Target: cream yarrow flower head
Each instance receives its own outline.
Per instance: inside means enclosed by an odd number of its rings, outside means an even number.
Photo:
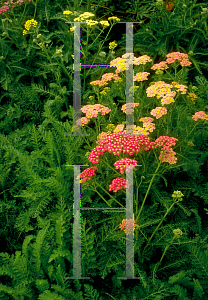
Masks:
[[[183,234],[183,232],[178,228],[176,229],[174,229],[173,232],[176,238],[180,238]]]
[[[75,22],[82,22],[91,17],[96,16],[92,13],[86,12],[82,14],[79,16],[80,17],[74,19]]]
[[[97,25],[99,23],[97,21],[91,20],[86,20],[86,24],[90,26],[90,27],[94,25]]]

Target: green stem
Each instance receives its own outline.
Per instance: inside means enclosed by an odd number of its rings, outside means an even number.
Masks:
[[[37,1],[39,0],[36,0],[35,7],[35,9],[33,19],[35,18],[37,6]]]
[[[97,183],[97,181],[94,182],[105,192],[115,201],[121,206],[124,207],[123,205],[119,203],[116,199],[109,194],[101,185]]]
[[[149,240],[143,251],[143,255],[144,254],[145,250],[149,244],[156,232],[159,228],[162,223],[167,215],[170,211],[176,202],[174,202],[166,212],[162,219],[154,231]]]
[[[110,208],[111,206],[103,197],[97,190],[96,188],[92,188],[92,190],[94,190],[105,202]]]
[[[136,224],[138,220],[141,213],[146,200],[148,194],[152,184],[157,173],[158,169],[159,169],[162,162],[162,160],[165,152],[164,150],[161,158],[161,159],[155,172],[151,180],[147,191],[141,207],[138,215],[136,219],[136,223],[135,221]]]
[[[98,54],[99,54],[100,50],[102,47],[110,32],[113,26],[113,23],[110,28],[108,33],[107,34],[105,39],[101,45],[97,52],[97,55],[96,55],[94,60],[92,64],[93,65],[95,61]],[[86,75],[87,77],[92,67],[91,65],[90,69],[89,69],[87,74]]]
[[[177,145],[175,149],[183,142],[184,142],[185,139],[190,135],[197,125],[197,122],[189,134]]]
[[[22,19],[22,18],[24,14],[27,4],[25,1],[25,3],[24,10],[19,22],[20,24]]]
[[[175,234],[171,241],[169,245],[166,246],[162,256],[159,262],[160,263],[157,263],[154,268],[153,275],[153,284],[155,282],[154,278],[156,274],[157,269],[159,265],[160,264],[161,264],[162,261],[164,256],[166,253],[169,247],[172,245],[173,241],[176,237]]]

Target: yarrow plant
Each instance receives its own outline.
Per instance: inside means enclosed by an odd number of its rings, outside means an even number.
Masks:
[[[152,142],[149,136],[159,126],[167,124],[169,118],[167,105],[173,105],[180,96],[187,95],[187,98],[197,99],[197,96],[192,93],[187,93],[188,87],[172,79],[170,84],[162,80],[150,83],[146,90],[146,98],[155,98],[161,101],[161,106],[157,106],[149,111],[154,118],[147,116],[141,117],[137,120],[143,123],[143,127],[134,125],[129,127],[130,131],[132,135],[127,135],[127,129],[124,124],[109,124],[106,128],[107,132],[103,131],[97,135],[97,145],[88,155],[88,161],[97,165],[100,161],[100,156],[104,156],[106,152],[111,153],[116,157],[114,165],[115,171],[119,169],[121,174],[127,173],[126,165],[130,166],[130,169],[136,169],[142,161],[136,158],[144,152],[153,151],[154,155],[157,148],[161,149],[158,158],[158,166],[153,176],[139,212],[138,211],[138,198],[136,201],[136,223],[138,221],[149,191],[156,175],[161,164],[167,163],[171,165],[177,164],[177,154],[172,148],[180,139],[166,135],[161,135]],[[146,55],[141,56],[137,58],[133,56],[133,60],[126,62],[129,55],[125,54],[109,62],[111,67],[116,67],[115,73],[108,73],[103,75],[101,80],[92,81],[90,84],[94,86],[98,85],[101,89],[104,87],[103,92],[114,79],[114,84],[124,81],[120,73],[128,69],[130,63],[143,68],[133,78],[135,82],[143,82],[149,79],[150,72],[144,72],[145,65],[152,62],[152,59]],[[168,53],[166,60],[152,66],[149,69],[161,74],[155,74],[161,76],[164,71],[173,79],[168,70],[170,68],[175,68],[175,78],[177,78],[177,70],[178,66],[187,67],[192,64],[189,60],[188,55],[180,52]],[[98,104],[82,106],[81,111],[87,115],[76,122],[83,127],[92,118],[97,118],[98,112],[102,112],[102,115],[109,114],[113,111],[109,107]],[[129,189],[129,181],[118,175],[109,186],[109,191],[116,193],[120,190]],[[141,102],[134,103],[122,104],[121,111],[126,114],[132,114],[135,109],[139,109]],[[204,111],[200,111],[192,115],[192,120],[196,121],[199,119],[204,120],[208,120],[208,116]],[[102,160],[109,168],[113,170],[112,166],[108,164],[105,160]],[[137,156],[134,158],[130,158],[126,155]],[[107,89],[103,96],[111,91]],[[124,228],[125,221],[124,219],[121,228]],[[96,129],[98,124],[95,119]],[[85,170],[91,171],[90,167]],[[102,96],[102,91],[99,92]],[[166,115],[167,117],[163,120]],[[173,108],[170,111],[172,112]]]

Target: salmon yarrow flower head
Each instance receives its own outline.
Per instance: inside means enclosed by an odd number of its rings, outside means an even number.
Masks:
[[[86,117],[88,118],[97,117],[99,112],[101,112],[103,116],[104,115],[110,112],[111,110],[107,107],[104,106],[100,104],[96,104],[92,105],[86,105],[81,108],[81,111],[84,113],[86,113]]]
[[[188,59],[188,55],[183,53],[178,52],[174,52],[166,55],[167,58],[166,61],[161,61],[160,63],[156,64],[155,64],[150,68],[153,70],[164,70],[170,68],[166,65],[168,64],[171,64],[177,61],[179,61],[181,66],[184,67],[184,66],[188,66],[192,64]]]
[[[135,220],[134,220],[131,218],[127,220],[123,219],[121,224],[119,224],[119,226],[120,230],[124,230],[125,233],[128,234],[132,232],[132,229],[135,230]]]
[[[203,111],[198,111],[200,112],[196,112],[192,117],[193,120],[197,121],[198,119],[207,120],[208,120],[208,115]]]
[[[139,103],[129,103],[122,105],[121,110],[128,115],[129,114],[131,114],[135,111],[131,108],[133,107],[135,107],[139,106]]]

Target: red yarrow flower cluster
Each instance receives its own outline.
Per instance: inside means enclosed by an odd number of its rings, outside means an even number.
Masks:
[[[123,188],[129,188],[130,186],[129,187],[129,182],[127,180],[120,177],[117,178],[112,180],[112,184],[110,185],[109,186],[109,191],[113,191],[114,193]]]
[[[76,179],[83,178],[82,181],[82,183],[86,182],[87,179],[90,180],[90,177],[94,175],[95,175],[95,170],[97,170],[97,168],[98,167],[94,166],[93,167],[85,169],[80,175],[78,175]]]
[[[109,153],[113,152],[114,155],[120,155],[121,152],[126,153],[130,154],[128,155],[133,155],[134,152],[140,152],[140,146],[143,146],[143,149],[147,151],[153,147],[154,143],[155,142],[150,142],[150,138],[147,136],[125,136],[125,133],[120,132],[122,133],[119,134],[124,136],[118,136],[118,134],[117,133],[113,134],[109,134],[105,137],[102,140],[100,144],[93,149],[92,150],[90,154],[89,160],[93,163],[99,163],[99,155],[103,155],[105,151],[108,151]]]
[[[123,174],[124,174],[124,169],[127,173],[128,172],[130,171],[127,169],[131,169],[135,168],[136,164],[137,166],[137,161],[133,159],[125,158],[120,160],[119,160],[114,163],[115,169],[120,169],[120,173]],[[126,165],[130,165],[130,167],[126,169]]]

